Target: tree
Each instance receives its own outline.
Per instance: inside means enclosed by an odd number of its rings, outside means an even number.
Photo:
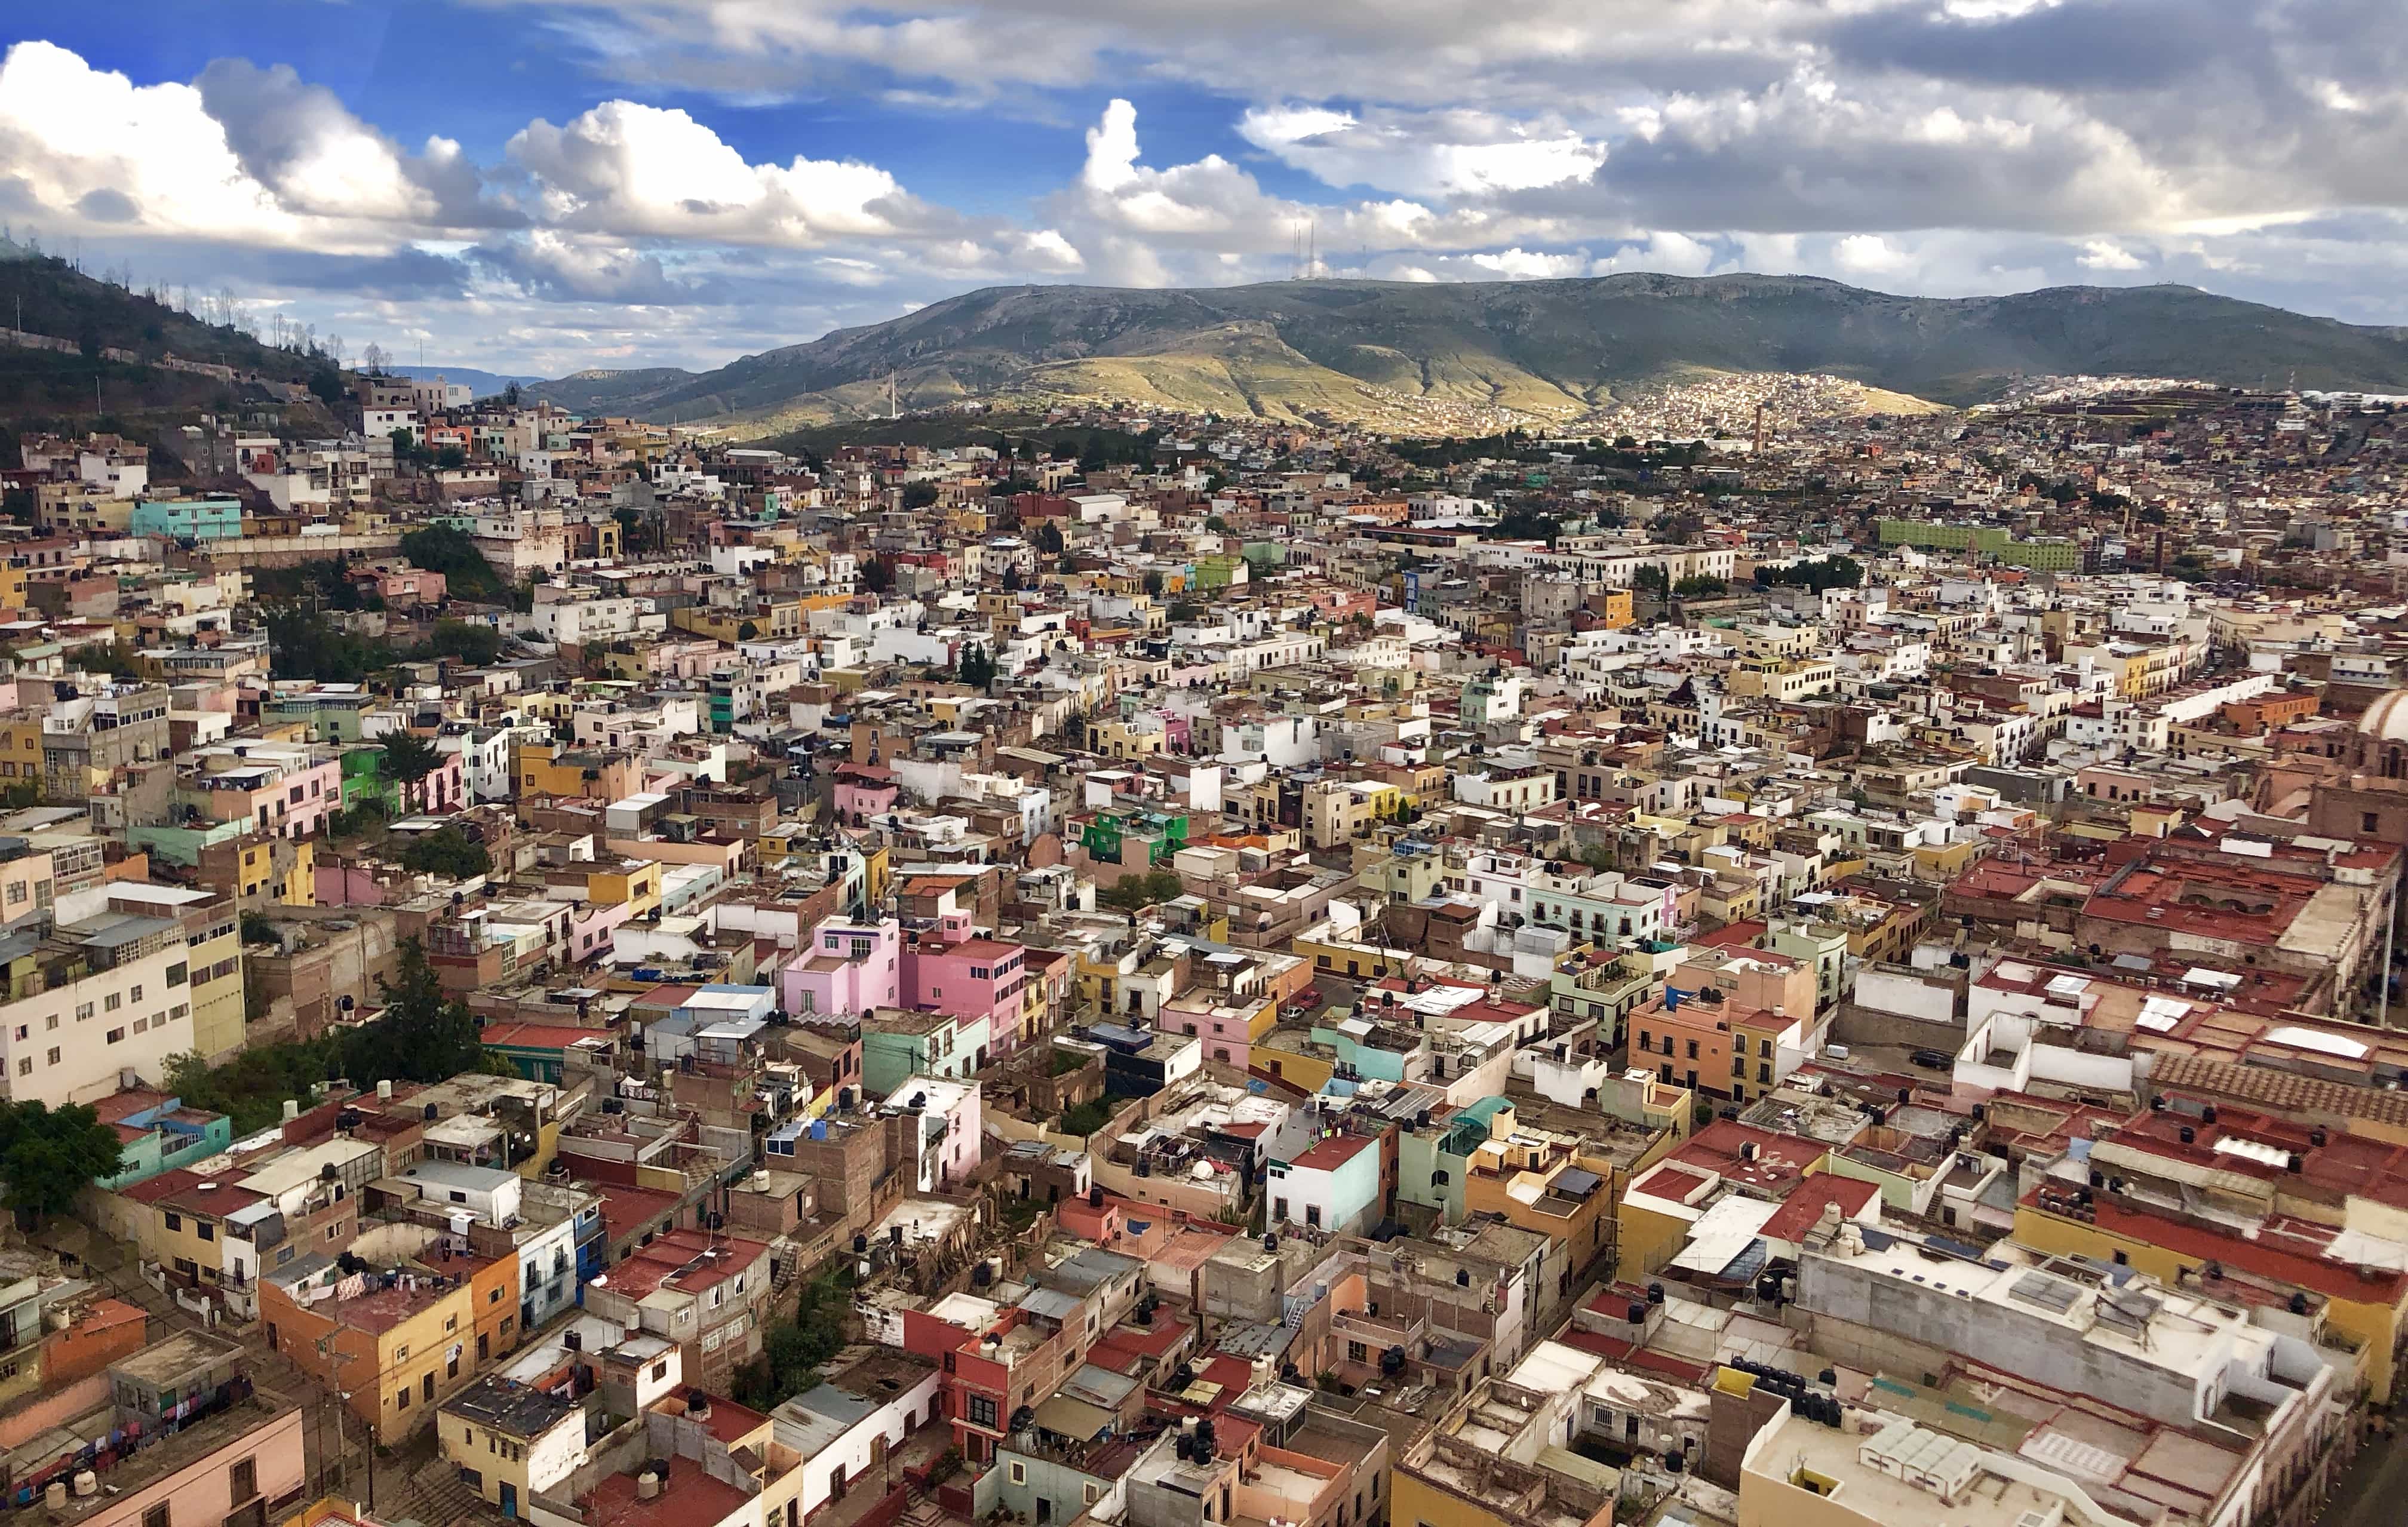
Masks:
[[[0,1177],[6,1177],[6,1204],[23,1217],[41,1218],[71,1211],[80,1191],[96,1179],[114,1177],[122,1167],[120,1139],[114,1126],[102,1123],[92,1106],[73,1104],[52,1110],[37,1100],[13,1105],[0,1104]]]
[[[409,870],[453,879],[465,879],[489,874],[492,867],[491,856],[483,842],[472,833],[456,825],[447,825],[416,836],[403,852],[402,863]]]
[[[1054,519],[1048,518],[1041,521],[1036,534],[1036,543],[1039,549],[1049,555],[1059,555],[1064,551],[1065,544],[1062,531]]]
[[[1150,596],[1158,597],[1163,593],[1165,586],[1163,575],[1158,571],[1149,570],[1142,577],[1141,585],[1145,593]]]
[[[1168,870],[1153,870],[1140,875],[1126,878],[1098,892],[1096,899],[1099,906],[1112,910],[1135,912],[1184,893],[1183,882],[1176,872]]]
[[[441,755],[433,742],[404,730],[385,734],[379,762],[380,772],[386,778],[406,786],[414,786],[441,765]]]
[[[456,470],[466,466],[468,458],[465,450],[455,445],[445,445],[435,452],[434,464],[439,470]]]
[[[1660,597],[1669,592],[1670,580],[1665,569],[1658,564],[1645,564],[1637,568],[1631,578],[1634,591]]]
[[[439,620],[426,640],[413,655],[423,659],[450,657],[476,666],[490,665],[500,657],[502,643],[501,635],[491,626],[466,621]]]
[[[1228,532],[1229,526],[1226,519],[1217,515],[1208,516],[1204,527],[1209,531],[1218,534]]]
[[[965,651],[958,664],[959,680],[967,685],[982,690],[990,689],[997,675],[997,666],[982,647],[972,646]]]
[[[891,591],[894,585],[894,566],[891,561],[882,554],[860,564],[857,570],[857,580],[865,591],[882,596]]]
[[[394,978],[378,980],[386,1007],[377,1020],[347,1035],[344,1060],[354,1085],[365,1086],[380,1079],[439,1082],[460,1073],[486,1071],[486,1059],[474,1020],[464,1003],[445,993],[420,940],[411,937],[400,944]]]
[[[505,406],[515,409],[521,406],[523,397],[522,387],[516,380],[506,384],[502,396]]]
[[[756,638],[759,633],[758,625],[752,621],[747,620],[740,622],[736,633],[739,641],[751,641]]]
[[[902,495],[902,507],[907,510],[915,510],[933,507],[938,501],[939,494],[936,483],[928,481],[918,481],[905,485]]]
[[[1696,575],[1683,578],[1672,590],[1676,596],[1686,598],[1711,597],[1727,593],[1728,585],[1725,579],[1712,575]]]

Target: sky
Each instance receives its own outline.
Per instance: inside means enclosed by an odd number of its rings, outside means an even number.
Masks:
[[[398,358],[545,377],[595,367],[717,364],[991,284],[1211,285],[1285,278],[1313,274],[1419,281],[1747,271],[1820,276],[1901,294],[1967,296],[2057,285],[2174,282],[2356,322],[2408,324],[2408,34],[2393,0],[1526,0],[1507,9],[1446,0],[934,0],[871,7],[835,0],[484,0],[476,4],[84,0],[13,9],[22,31],[0,33],[0,224],[96,268],[211,295]]]

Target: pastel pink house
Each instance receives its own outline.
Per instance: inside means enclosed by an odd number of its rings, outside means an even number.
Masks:
[[[899,794],[899,786],[890,771],[881,766],[847,763],[836,769],[833,805],[839,821],[860,826],[870,817],[892,811]]]
[[[780,985],[782,1010],[799,1019],[824,1015],[856,1015],[873,1008],[903,1006],[900,972],[902,942],[900,924],[891,919],[865,924],[830,917],[813,928],[809,943],[783,970]]]
[[[949,917],[941,930],[907,945],[903,951],[901,1006],[962,1017],[988,1019],[991,1053],[1000,1056],[1017,1048],[1022,1038],[1024,990],[1031,978],[1025,967],[1025,949],[1022,945],[969,935],[967,926],[955,931]]]
[[[197,797],[208,818],[221,822],[244,821],[255,832],[294,838],[310,835],[341,803],[339,756],[295,744],[240,742],[215,748],[202,754],[179,784],[193,797]]]

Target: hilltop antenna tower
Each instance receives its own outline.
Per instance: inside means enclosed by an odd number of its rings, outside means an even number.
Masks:
[[[1308,221],[1308,248],[1306,268],[1307,279],[1315,278],[1317,275],[1317,217]]]
[[[897,399],[896,374],[891,370],[885,380],[885,387],[890,412],[890,421],[899,419],[899,407]]]

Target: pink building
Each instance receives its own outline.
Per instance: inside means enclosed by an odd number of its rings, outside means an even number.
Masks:
[[[457,751],[443,754],[437,766],[422,779],[414,783],[400,784],[396,787],[403,811],[443,814],[463,810],[467,804],[466,766],[463,754]]]
[[[375,592],[390,608],[406,609],[420,606],[441,606],[447,593],[447,578],[443,573],[400,564],[379,564],[372,567],[355,570],[350,575],[352,582]]]
[[[292,838],[311,835],[342,803],[339,755],[297,744],[248,741],[220,745],[202,753],[178,781],[181,792],[213,821],[247,821],[254,831]]]
[[[866,925],[830,917],[813,928],[809,943],[782,971],[779,988],[783,1011],[798,1019],[830,1015],[856,1015],[874,1008],[902,1006],[900,979],[901,928],[894,919]]]
[[[958,928],[949,917],[940,930],[906,946],[903,951],[901,1006],[948,1014],[964,1019],[987,1018],[990,1053],[998,1057],[1016,1049],[1024,1038],[1024,991],[1031,978],[1025,968],[1025,949],[1020,945],[969,935],[966,917]]]
[[[835,770],[834,805],[838,821],[861,826],[868,818],[893,810],[900,790],[891,771],[880,765],[845,763]]]

